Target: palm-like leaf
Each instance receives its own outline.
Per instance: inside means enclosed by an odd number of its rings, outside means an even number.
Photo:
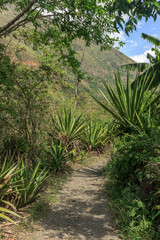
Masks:
[[[150,65],[149,67],[153,65],[152,64],[156,63],[157,61],[157,59],[153,56],[151,54],[147,53],[147,58],[151,64]],[[144,68],[144,70],[145,70],[145,69]]]
[[[144,40],[145,39],[152,43],[156,46],[160,46],[160,39],[157,38],[147,34],[144,33],[143,32],[141,36]]]
[[[143,71],[148,69],[151,65],[150,63],[132,63],[134,64],[129,64],[121,65],[121,67],[126,69],[129,70],[138,70],[139,72],[143,72]]]
[[[153,65],[147,70],[139,76],[139,83],[140,85],[143,81],[144,78],[145,80],[145,76],[148,75],[149,79],[150,82],[151,80],[150,88],[148,89],[151,89],[155,87],[159,87],[158,86],[160,83],[160,62],[157,63]],[[134,81],[132,84],[132,89],[135,83]]]
[[[158,47],[160,46],[160,39],[157,38],[147,34],[142,33],[142,38],[147,40],[155,45],[156,47],[151,49],[155,52],[156,57],[151,55],[148,52],[147,57],[150,62],[151,63],[137,63],[122,65],[121,67],[125,68],[129,70],[136,70],[136,69],[140,72],[141,72],[145,71],[139,77],[139,85],[141,81],[142,82],[146,75],[150,76],[150,81],[152,81],[152,85],[151,83],[150,88],[151,89],[159,85],[160,81],[160,51]],[[134,86],[134,82],[133,81],[132,87]]]

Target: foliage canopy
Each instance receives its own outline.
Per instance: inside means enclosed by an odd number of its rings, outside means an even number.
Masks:
[[[160,12],[160,3],[154,0],[148,1],[136,0],[119,0],[121,1],[114,0],[110,1],[106,0],[74,0],[70,1],[66,0],[55,1],[41,0],[24,0],[20,1],[0,0],[0,11],[8,10],[11,6],[15,11],[15,16],[7,23],[0,27],[0,37],[4,37],[13,32],[17,29],[24,26],[29,23],[32,23],[34,37],[46,44],[59,38],[62,38],[65,44],[77,38],[83,38],[86,42],[88,46],[92,40],[101,45],[103,49],[113,45],[114,41],[118,39],[111,36],[111,33],[117,32],[124,27],[126,34],[136,29],[137,19],[141,19],[143,16],[147,21],[150,16],[156,20],[157,16]]]

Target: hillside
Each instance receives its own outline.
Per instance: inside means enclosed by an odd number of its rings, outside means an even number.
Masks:
[[[101,51],[99,46],[98,46],[94,43],[92,43],[90,47],[86,47],[83,41],[82,40],[78,40],[73,44],[73,48],[78,52],[80,56],[79,59],[82,55],[83,52],[84,54],[84,59],[82,63],[82,68],[83,66],[84,71],[88,72],[93,76],[95,76],[105,78],[111,78],[112,80],[114,72],[118,70],[118,69],[122,72],[124,72],[120,69],[120,65],[123,64],[133,63],[134,61],[113,47],[111,50]]]
[[[109,50],[105,51],[101,51],[99,46],[93,43],[88,47],[86,47],[84,41],[77,39],[72,45],[73,49],[77,52],[77,57],[80,61],[83,54],[84,56],[82,63],[82,70],[88,73],[90,77],[89,79],[83,79],[80,84],[79,91],[79,103],[81,102],[82,106],[93,100],[88,100],[88,94],[87,92],[91,93],[95,95],[99,98],[101,98],[98,89],[104,89],[103,86],[102,80],[110,81],[114,88],[114,75],[117,71],[120,71],[122,78],[125,84],[126,71],[120,68],[120,65],[129,63],[133,63],[134,61],[119,51],[113,48],[109,52]],[[33,51],[32,46],[27,46],[13,38],[10,44],[10,49],[18,47],[18,51],[14,51],[15,57],[12,50],[10,52],[11,57],[15,61],[17,60],[22,62],[27,65],[31,65],[34,66],[38,64],[37,55],[41,53]],[[74,98],[74,76],[68,72],[67,80],[72,87],[71,88],[57,87],[58,91],[56,95],[55,91],[53,96],[57,95],[55,100],[57,105],[57,99],[65,102],[65,99],[71,100],[71,96],[73,96],[72,102]],[[13,9],[10,9],[10,12],[3,11],[3,13],[0,19],[0,26],[2,26],[10,20],[14,15]],[[6,43],[10,42],[9,36],[6,40],[1,40],[2,43]],[[20,47],[22,49],[19,51]]]
[[[126,71],[120,67],[121,65],[126,64],[133,63],[134,61],[119,51],[117,49],[113,48],[110,50],[102,51],[100,50],[100,46],[98,46],[94,43],[92,43],[90,47],[86,47],[84,42],[81,40],[77,39],[75,43],[73,45],[73,49],[78,53],[77,56],[79,60],[81,60],[83,53],[84,55],[82,63],[82,69],[86,72],[88,72],[92,77],[92,81],[91,79],[89,83],[83,82],[83,86],[88,89],[93,90],[98,88],[102,88],[103,84],[102,83],[102,79],[111,82],[112,85],[114,85],[114,74],[118,71],[120,71],[122,78],[125,83]],[[135,76],[131,72],[132,77]]]

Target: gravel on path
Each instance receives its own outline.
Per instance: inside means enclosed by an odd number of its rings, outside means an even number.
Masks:
[[[38,222],[41,226],[39,230],[34,231],[31,233],[21,233],[18,239],[21,240],[46,240],[44,239],[57,240],[63,239],[66,240],[119,240],[121,239],[117,236],[117,232],[115,228],[115,221],[107,200],[105,189],[105,182],[102,176],[102,168],[108,160],[106,157],[98,157],[96,163],[95,161],[90,165],[74,171],[72,175],[69,179],[64,185],[58,196],[59,200],[56,204],[48,209],[46,213],[46,217]]]

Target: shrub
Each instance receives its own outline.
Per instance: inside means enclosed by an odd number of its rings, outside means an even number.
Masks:
[[[9,160],[12,157],[14,157],[15,160],[19,160],[24,153],[26,153],[28,146],[28,145],[25,138],[23,137],[9,136],[3,139],[3,143],[2,156],[8,155],[7,156]]]
[[[7,155],[0,169],[0,205],[1,203],[0,210],[0,218],[11,222],[14,223],[14,222],[11,218],[11,216],[21,217],[15,212],[17,207],[18,208],[24,207],[33,202],[39,197],[45,182],[47,178],[48,171],[44,170],[42,171],[41,172],[39,168],[40,164],[39,162],[36,167],[32,170],[31,168],[27,167],[25,167],[23,161],[16,164],[12,163],[14,162],[13,157],[8,161]]]
[[[138,176],[140,176],[141,175],[136,175],[142,170],[151,164],[153,164],[159,162],[159,150],[158,146],[157,141],[158,136],[149,136],[146,134],[142,134],[132,135],[126,134],[122,137],[119,137],[115,143],[114,147],[115,151],[115,154],[113,154],[112,159],[108,167],[112,169],[111,173],[113,173],[112,177],[118,181],[122,182],[124,184],[130,180],[139,181]]]
[[[138,240],[136,239],[143,240],[151,240],[151,239],[155,240],[159,240],[160,234],[159,230],[158,223],[153,221],[154,216],[152,212],[152,215],[149,206],[148,208],[148,203],[144,200],[139,198],[140,190],[141,190],[138,186],[134,184],[130,184],[130,183],[124,188],[119,185],[119,186],[110,181],[106,186],[107,188],[107,194],[110,200],[110,205],[116,217],[118,226],[121,230],[121,235],[123,239],[130,240]]]
[[[159,223],[160,193],[159,191],[160,187],[160,166],[159,157],[160,153],[159,148],[159,130],[156,132],[150,134],[152,135],[142,134],[131,135],[127,134],[120,138],[118,138],[114,146],[114,153],[110,162],[106,167],[104,171],[110,181],[108,191],[112,200],[113,207],[116,209],[120,224],[123,223],[122,227],[132,239],[159,239],[160,235]],[[135,234],[136,238],[132,238]]]

